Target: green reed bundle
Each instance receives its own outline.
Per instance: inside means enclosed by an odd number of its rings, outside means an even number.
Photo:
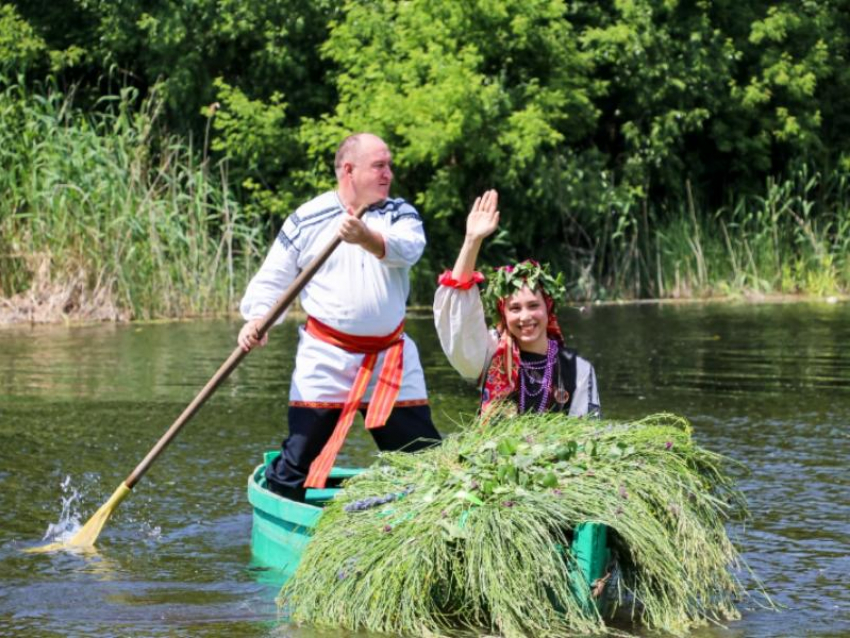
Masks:
[[[743,497],[722,469],[727,460],[694,444],[688,422],[672,415],[656,415],[634,422],[593,421],[550,414],[497,419],[447,438],[441,446],[416,454],[384,453],[377,464],[345,485],[345,490],[327,508],[295,576],[283,587],[282,598],[293,620],[391,633],[440,634],[458,626],[511,636],[607,632],[606,616],[624,609],[647,627],[682,632],[703,622],[737,618],[734,601],[745,592],[733,572],[739,557],[725,530],[726,521],[747,515]],[[553,548],[564,545],[567,531],[584,521],[604,522],[610,529],[609,540],[616,562],[613,576],[606,589],[604,611],[580,604],[571,593],[567,571],[570,559]]]

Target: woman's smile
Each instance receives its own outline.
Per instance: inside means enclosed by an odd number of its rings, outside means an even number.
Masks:
[[[545,300],[540,292],[533,292],[524,287],[508,299],[505,305],[505,318],[508,329],[517,341],[521,350],[545,354],[548,346],[547,328],[548,324],[548,313]]]

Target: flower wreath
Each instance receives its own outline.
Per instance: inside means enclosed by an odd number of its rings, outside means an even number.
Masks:
[[[518,264],[498,267],[487,277],[488,284],[482,296],[482,301],[487,312],[497,323],[502,321],[500,302],[521,290],[523,286],[527,286],[531,291],[540,291],[557,305],[566,295],[566,289],[563,280],[563,273],[552,276],[547,265],[529,259]]]

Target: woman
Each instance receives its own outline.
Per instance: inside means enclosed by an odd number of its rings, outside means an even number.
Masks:
[[[474,269],[482,241],[496,230],[499,219],[497,191],[491,190],[476,199],[467,219],[465,239],[453,270],[440,276],[434,304],[435,323],[442,347],[452,365],[466,378],[478,380],[482,385],[481,411],[505,402],[514,403],[519,413],[553,411],[565,412],[572,416],[589,415],[601,416],[595,372],[591,364],[566,347],[555,316],[555,301],[564,297],[565,290],[560,277],[553,278],[545,267],[531,260],[497,269],[491,277],[482,301],[477,285],[485,278]],[[496,318],[496,330],[488,330],[485,319],[484,302]]]

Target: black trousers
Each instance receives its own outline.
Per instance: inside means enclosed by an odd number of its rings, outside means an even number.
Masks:
[[[282,454],[268,465],[265,474],[269,489],[290,498],[303,499],[303,486],[312,463],[331,436],[341,413],[341,409],[288,407],[289,431],[287,438],[282,442]],[[441,438],[432,421],[429,405],[394,408],[384,426],[369,430],[379,449],[383,451],[402,451],[413,452],[438,444]]]

